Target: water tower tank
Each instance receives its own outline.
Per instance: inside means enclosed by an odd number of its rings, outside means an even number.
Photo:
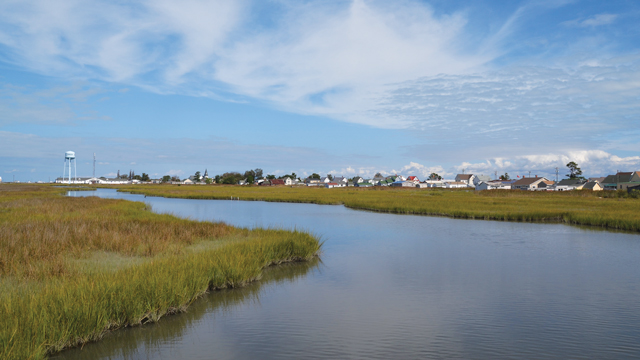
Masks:
[[[67,151],[65,154],[65,159],[75,159],[75,152],[71,151]]]

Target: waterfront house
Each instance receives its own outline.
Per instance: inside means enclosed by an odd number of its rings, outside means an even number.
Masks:
[[[348,186],[347,185],[348,183],[348,179],[344,177],[340,176],[335,176],[332,181],[330,181],[338,184],[342,187]]]
[[[511,181],[492,180],[494,181],[487,181],[489,182],[482,181],[477,185],[475,186],[475,190],[481,191],[482,190],[509,190],[511,189],[512,181]]]
[[[271,185],[285,185],[285,181],[282,179],[272,179],[271,181]]]
[[[601,184],[597,181],[590,181],[583,185],[582,189],[585,190],[600,191],[604,190],[604,189]]]
[[[447,188],[464,188],[469,187],[468,183],[464,181],[448,181],[444,183],[444,187]]]
[[[610,175],[605,178],[601,183],[605,191],[606,190],[617,190],[619,186],[617,185],[624,183],[629,183],[634,176],[634,172],[618,172],[614,175]]]
[[[480,174],[482,175],[474,175],[474,177],[472,181],[472,185],[475,186],[476,186],[482,182],[488,182],[492,181],[490,176],[484,175]]]
[[[586,182],[584,180],[580,179],[565,179],[558,182],[555,186],[555,191],[563,191],[578,190],[582,189]]]
[[[325,183],[325,187],[328,188],[332,188],[339,187],[339,184],[332,182],[328,182],[330,183]]]
[[[517,190],[527,190],[531,191],[538,190],[539,187],[545,188],[549,187],[550,180],[543,177],[539,177],[530,177],[529,178],[525,177],[516,181],[512,184],[511,188]],[[540,184],[543,183],[543,185]]]
[[[441,188],[445,187],[445,185],[444,181],[440,180],[427,180],[422,183],[421,184],[421,188],[425,187],[430,188],[434,188],[436,187]]]
[[[421,183],[420,182],[420,181],[417,176],[408,176],[407,179],[407,181],[410,181],[414,183],[415,184]]]
[[[460,182],[464,183],[468,186],[474,186],[474,181],[476,176],[472,174],[457,174],[454,182]]]

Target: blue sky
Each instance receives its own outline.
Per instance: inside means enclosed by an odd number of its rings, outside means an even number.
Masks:
[[[45,181],[62,175],[64,151],[73,150],[77,153],[79,175],[91,176],[93,152],[97,157],[96,176],[108,176],[132,170],[158,177],[167,174],[185,177],[206,168],[212,174],[262,167],[266,173],[357,175],[370,176],[377,172],[424,176],[434,171],[449,177],[464,170],[468,173],[554,176],[556,166],[563,175],[567,161],[576,161],[590,177],[640,169],[640,5],[637,1],[378,1],[374,0],[330,1],[243,0],[223,1],[54,1],[6,0],[0,3],[0,175],[4,180]]]

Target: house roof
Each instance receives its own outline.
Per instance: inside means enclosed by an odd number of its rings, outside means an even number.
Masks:
[[[459,174],[455,177],[458,179],[463,180],[468,180],[474,175],[472,174]]]
[[[271,179],[271,184],[274,185],[283,185],[285,184],[284,180],[280,179],[273,179],[272,181]]]
[[[594,181],[590,181],[584,185],[583,189],[593,189],[597,186],[603,187],[598,183],[600,182]]]
[[[583,183],[584,182],[580,179],[564,179],[557,183],[558,186],[565,186],[578,185]]]
[[[530,185],[540,180],[547,180],[546,178],[542,177],[531,177],[527,178],[525,177],[513,183],[512,185],[516,186],[525,185]]]
[[[632,172],[618,172],[617,174],[608,176],[601,182],[604,183],[614,183],[629,182],[632,177],[634,173]]]

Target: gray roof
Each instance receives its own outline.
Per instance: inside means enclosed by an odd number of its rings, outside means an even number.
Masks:
[[[563,179],[556,184],[559,186],[566,186],[579,185],[585,182],[581,179]]]

